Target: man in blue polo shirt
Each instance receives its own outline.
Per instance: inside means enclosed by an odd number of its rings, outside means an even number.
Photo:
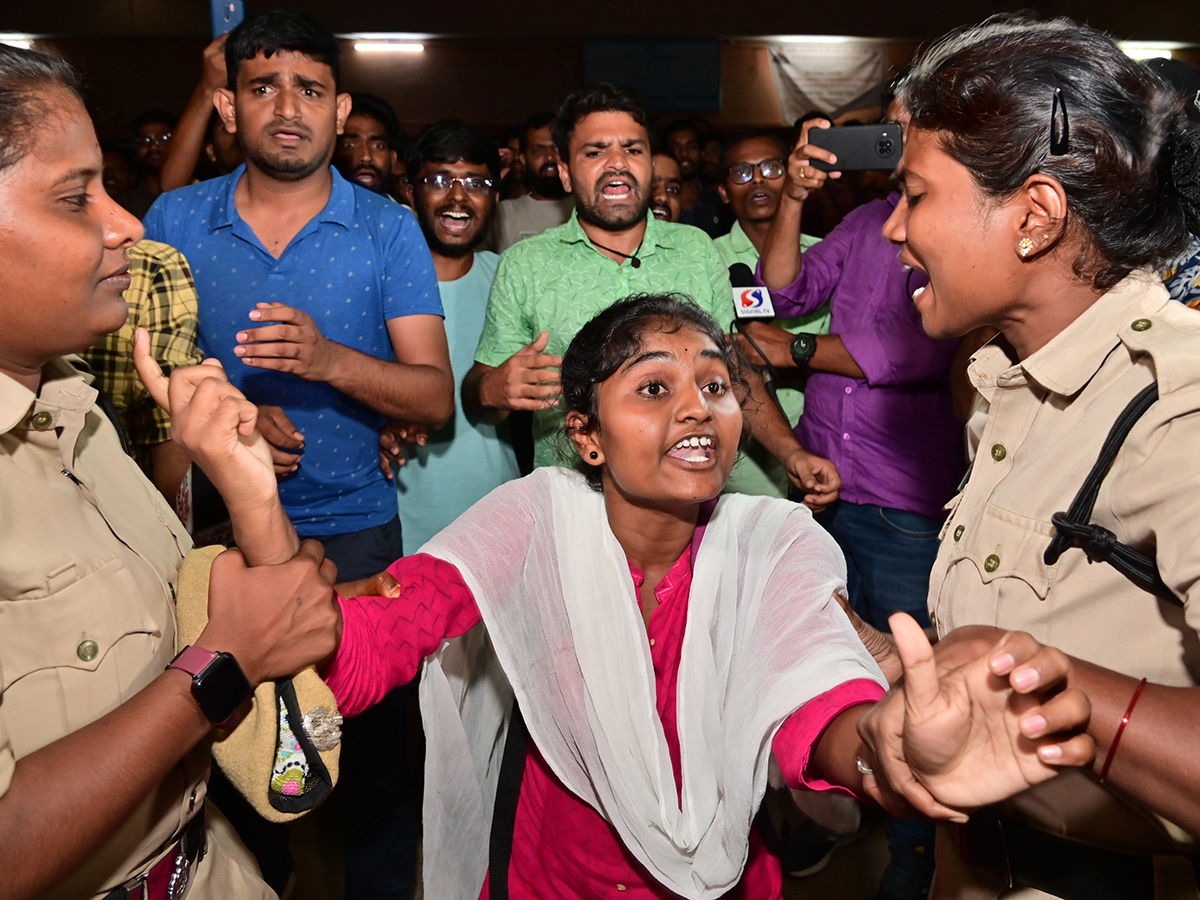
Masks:
[[[284,505],[302,535],[337,544],[336,537],[382,527],[390,534],[398,530],[393,490],[377,467],[378,426],[389,416],[439,427],[453,411],[453,389],[437,285],[430,254],[416,220],[394,202],[352,185],[329,167],[334,144],[350,107],[349,96],[336,94],[336,43],[320,46],[323,28],[281,11],[249,20],[226,44],[230,89],[216,91],[215,103],[228,129],[235,132],[246,156],[246,165],[227,176],[169,192],[158,201],[145,219],[148,232],[197,260],[193,267],[199,297],[200,345],[205,354],[222,360],[233,382],[255,403],[280,407],[287,419],[272,411],[263,426],[292,457],[277,457],[291,470],[280,477]],[[394,546],[363,572],[369,575],[390,563],[400,551],[398,535],[386,541]],[[330,551],[344,579],[357,576]]]
[[[261,408],[260,427],[276,448],[282,501],[301,536],[320,538],[344,581],[362,578],[381,570],[403,554],[394,490],[377,465],[378,432],[387,417],[440,427],[453,413],[453,384],[435,272],[422,232],[411,214],[389,199],[347,182],[330,165],[335,143],[352,105],[349,95],[337,93],[338,48],[330,33],[303,15],[279,11],[248,20],[231,34],[225,47],[228,88],[215,91],[214,103],[227,129],[236,134],[247,163],[229,175],[164,194],[145,217],[148,234],[183,251],[192,260],[199,300],[199,342],[203,352],[222,361],[233,383]],[[395,886],[394,891],[372,884],[347,896],[402,896],[407,885]],[[392,846],[377,864],[394,872],[405,852]],[[354,865],[347,861],[348,883],[353,888]]]

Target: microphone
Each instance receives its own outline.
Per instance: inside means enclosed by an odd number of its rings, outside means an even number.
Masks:
[[[766,392],[775,403],[779,405],[777,390],[778,374],[766,355],[743,327],[744,322],[755,320],[770,320],[776,316],[769,290],[764,286],[756,284],[752,271],[748,265],[739,262],[730,266],[729,271],[736,317],[731,326],[732,332],[735,328],[757,353],[761,360],[761,374]]]
[[[739,320],[752,319],[772,319],[776,316],[769,290],[764,286],[756,284],[752,271],[748,265],[739,262],[730,266],[729,273],[736,316]]]

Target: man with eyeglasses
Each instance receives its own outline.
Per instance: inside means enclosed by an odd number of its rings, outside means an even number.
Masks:
[[[756,268],[766,236],[778,212],[784,183],[787,149],[777,137],[765,130],[747,130],[732,136],[722,149],[720,165],[723,177],[717,188],[722,200],[729,205],[736,219],[729,233],[713,240],[726,266],[743,263],[752,271]],[[789,483],[781,465],[757,442],[749,441],[727,485],[727,491],[747,494],[786,497]],[[829,312],[826,304],[815,311],[792,318],[777,318],[771,323],[746,323],[750,330],[772,329],[793,334],[802,331],[815,334],[827,334],[829,330]],[[790,425],[795,427],[803,409],[804,395],[801,379],[790,378],[777,385],[777,396]],[[805,250],[817,243],[819,239],[801,233],[800,245]]]
[[[319,538],[345,581],[376,574],[404,553],[394,489],[378,465],[379,432],[389,417],[439,428],[454,412],[454,388],[432,259],[415,217],[397,203],[346,180],[330,165],[336,140],[352,107],[349,95],[338,92],[339,45],[322,26],[300,14],[279,10],[244,21],[224,44],[228,86],[215,92],[214,105],[242,148],[247,162],[229,175],[171,191],[159,198],[146,217],[146,234],[180,249],[191,260],[199,299],[200,349],[222,362],[232,382],[260,407],[258,426],[272,446],[283,506],[303,538]],[[404,703],[372,714],[385,730],[368,739],[355,720],[347,721],[341,792],[355,795],[347,817],[347,897],[405,897],[412,876],[419,805],[410,814],[409,840],[393,839],[396,817],[390,792],[396,780],[387,762],[382,769],[351,759],[356,748],[397,743],[385,728],[395,724],[403,734]]]
[[[452,368],[457,377],[456,391],[472,364],[499,258],[495,252],[477,249],[487,234],[496,211],[501,160],[494,144],[478,126],[448,119],[425,128],[405,153],[408,170],[413,173],[413,205],[432,255],[442,301]],[[498,425],[470,418],[459,407],[452,422],[430,433],[420,446],[411,442],[413,435],[403,422],[380,442],[387,456],[403,462],[394,474],[407,547],[417,549],[494,488],[520,475],[505,423]]]
[[[486,318],[473,366],[464,383],[461,397],[468,412],[498,423],[515,410],[533,411],[535,467],[568,463],[559,453],[564,414],[558,410],[560,357],[580,328],[593,316],[617,300],[632,294],[675,291],[686,294],[723,324],[733,319],[732,294],[728,272],[707,235],[695,228],[660,221],[649,213],[653,165],[645,109],[633,93],[602,83],[570,94],[559,108],[553,131],[562,161],[560,171],[564,186],[575,196],[575,210],[569,222],[518,243],[503,254],[489,298]],[[835,498],[839,477],[828,461],[808,453],[795,438],[781,413],[758,393],[745,405],[746,419],[753,435],[783,462],[794,483],[801,485],[811,505],[822,506]]]
[[[161,193],[161,172],[168,144],[178,119],[172,112],[164,110],[148,110],[135,117],[133,124],[135,133],[134,146],[138,183],[113,198],[137,218],[143,218],[153,202]]]

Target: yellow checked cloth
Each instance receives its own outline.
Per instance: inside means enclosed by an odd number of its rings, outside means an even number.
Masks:
[[[130,308],[126,324],[82,354],[95,375],[96,383],[111,399],[122,420],[135,458],[144,470],[148,471],[148,448],[169,439],[170,419],[151,399],[135,370],[132,355],[135,329],[142,326],[149,332],[152,353],[167,374],[176,367],[197,364],[203,357],[197,345],[198,299],[191,271],[183,254],[169,245],[146,240],[133,245],[129,253],[132,284],[124,294]]]

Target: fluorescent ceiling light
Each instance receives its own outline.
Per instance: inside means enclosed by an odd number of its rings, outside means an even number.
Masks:
[[[1172,51],[1181,48],[1181,44],[1170,42],[1145,41],[1143,42],[1120,42],[1119,46],[1127,55],[1136,60],[1145,60],[1157,58],[1170,59],[1173,55]]]
[[[870,38],[830,35],[767,35],[760,39],[767,41],[785,43],[814,43],[837,44],[853,42],[857,43],[874,39]]]
[[[31,49],[33,44],[33,35],[14,33],[0,33],[0,43],[24,49]]]
[[[361,52],[420,53],[424,51],[424,44],[413,42],[381,41],[359,41],[354,44],[354,50]]]

